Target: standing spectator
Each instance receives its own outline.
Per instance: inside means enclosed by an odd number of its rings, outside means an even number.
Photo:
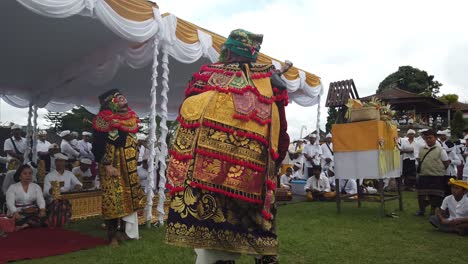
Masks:
[[[457,179],[461,180],[463,176],[463,170],[465,162],[465,157],[464,159],[463,154],[465,153],[466,145],[465,147],[466,140],[462,139],[455,141],[455,152],[459,159],[460,159],[461,163],[458,167],[457,170]]]
[[[138,166],[140,166],[142,164],[147,151],[146,144],[146,142],[147,136],[143,134],[139,133],[138,135],[137,133],[137,147],[139,155],[138,156]]]
[[[77,143],[80,154],[80,158],[83,159],[89,159],[92,161],[94,161],[95,160],[94,155],[92,151],[92,147],[91,140],[92,133],[86,131],[82,133],[82,139],[77,142],[79,143]]]
[[[22,133],[21,126],[15,124],[11,127],[12,137],[5,140],[4,145],[4,151],[6,152],[8,161],[7,168],[9,170],[15,170],[23,163],[24,159],[24,154],[26,150],[27,146],[27,142],[25,138],[21,135]]]
[[[326,136],[325,141],[326,142],[321,145],[322,154],[321,159],[321,165],[324,171],[328,171],[328,169],[334,166],[334,155],[332,139],[332,135],[333,134],[329,133]]]
[[[320,166],[322,151],[321,147],[320,146],[317,141],[317,135],[313,134],[313,133],[309,135],[309,142],[310,143],[305,146],[303,151],[305,160],[305,165],[304,174],[306,179],[312,176],[313,175],[312,170],[313,166],[316,165]]]
[[[445,148],[444,149],[447,153],[450,163],[446,171],[446,180],[444,181],[449,182],[450,178],[457,179],[458,170],[458,166],[462,163],[455,151],[455,144],[450,141],[446,141],[444,144]],[[446,187],[445,196],[447,196],[451,193],[449,184],[448,186],[447,184]]]
[[[38,136],[37,147],[36,146],[38,157],[41,158],[48,155],[49,146],[52,144],[50,142],[46,140],[47,136],[47,132],[45,130],[41,130],[38,132]]]
[[[69,130],[65,130],[60,133],[60,136],[62,139],[60,146],[61,152],[67,156],[69,161],[71,163],[77,160],[80,154],[78,150],[74,148],[72,144],[71,143],[73,139],[73,138]]]
[[[404,181],[406,188],[410,189],[414,187],[416,179],[416,159],[418,152],[417,144],[415,140],[415,132],[412,128],[407,131],[407,139],[402,140],[402,145],[401,143],[400,151],[402,154],[402,177]]]
[[[465,135],[464,139],[465,143],[465,147],[463,155],[464,161],[463,175],[462,176],[463,181],[468,181],[468,135]]]
[[[437,139],[436,134],[433,130],[430,130],[425,133],[426,146],[420,149],[418,158],[419,162],[418,175],[416,187],[417,186],[419,210],[416,215],[419,216],[423,216],[425,212],[425,209],[428,204],[431,206],[431,215],[435,215],[435,209],[441,206],[443,196],[444,198],[446,184],[445,179],[446,170],[450,163],[449,159],[445,150],[436,144]],[[425,199],[428,198],[429,202]]]
[[[432,225],[440,231],[445,232],[457,232],[462,235],[468,234],[468,182],[451,179],[450,182],[452,195],[447,196],[443,201],[437,216],[435,215],[431,216],[429,220]]]

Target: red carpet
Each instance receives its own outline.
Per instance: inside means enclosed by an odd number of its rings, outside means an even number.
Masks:
[[[100,238],[93,237],[76,232],[57,228],[53,229],[43,228],[34,228],[12,233],[9,233],[7,238],[0,238],[0,263],[4,263],[10,261],[40,258],[50,256],[63,254],[84,249],[87,249],[107,244],[106,241]]]

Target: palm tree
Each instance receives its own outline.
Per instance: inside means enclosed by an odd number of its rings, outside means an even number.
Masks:
[[[444,96],[440,97],[440,100],[444,102],[448,105],[448,128],[450,128],[451,120],[451,109],[452,105],[458,101],[459,96],[456,94],[448,94],[446,95],[442,95]]]

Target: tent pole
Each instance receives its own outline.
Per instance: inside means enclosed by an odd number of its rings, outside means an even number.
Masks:
[[[158,220],[160,224],[162,222],[164,217],[165,187],[162,183],[166,182],[166,170],[167,166],[166,162],[166,158],[168,155],[168,147],[166,139],[168,134],[167,119],[168,111],[167,106],[168,102],[169,82],[169,59],[168,52],[166,46],[163,46],[162,65],[163,72],[162,73],[162,79],[161,106],[161,119],[160,123],[161,133],[159,140],[160,151],[158,164],[159,166],[159,186],[157,186],[159,199],[158,200]]]
[[[37,122],[38,118],[38,106],[36,105],[34,105],[33,110],[33,125],[32,148],[32,161],[37,164],[37,142],[38,126]]]
[[[315,143],[318,144],[319,144],[321,136],[320,135],[320,121],[321,109],[320,105],[321,101],[321,93],[318,94],[317,112],[316,128],[317,134],[317,138]]]
[[[27,147],[24,154],[24,164],[25,164],[29,163],[30,159],[31,150],[31,146],[32,128],[32,122],[33,110],[33,106],[32,101],[29,105],[28,118],[27,130],[26,137]]]
[[[148,183],[145,191],[147,195],[146,213],[145,217],[146,222],[150,224],[152,219],[152,211],[154,192],[153,194],[154,180],[154,167],[156,152],[155,148],[156,136],[156,119],[157,89],[157,80],[158,74],[157,70],[158,66],[159,44],[159,40],[158,35],[155,35],[153,40],[154,50],[153,56],[152,75],[151,100],[151,112],[149,118],[150,119],[148,140],[149,145],[148,148],[150,152],[148,163]]]

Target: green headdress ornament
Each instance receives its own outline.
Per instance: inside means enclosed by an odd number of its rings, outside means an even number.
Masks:
[[[228,58],[228,51],[229,51],[239,56],[255,60],[257,59],[263,39],[263,34],[255,34],[245,30],[241,29],[236,29],[231,32],[228,38],[224,44],[222,48],[219,61],[224,63]]]
[[[121,94],[119,90],[115,89],[112,89],[104,93],[99,96],[99,100],[101,105],[101,108],[107,108],[111,110],[113,112],[117,112],[119,108],[117,104],[116,97]]]

